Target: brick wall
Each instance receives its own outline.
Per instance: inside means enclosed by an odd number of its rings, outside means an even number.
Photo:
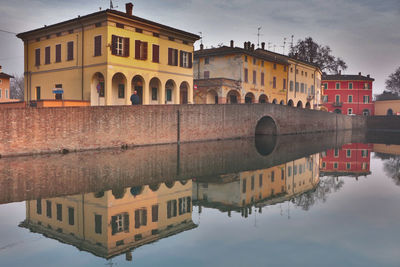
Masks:
[[[367,124],[368,130],[375,130],[392,131],[396,131],[400,132],[400,116],[372,116],[367,118]]]
[[[254,136],[257,123],[263,116],[271,116],[277,124],[278,134],[291,134],[324,131],[332,131],[338,129],[352,129],[353,125],[364,128],[365,118],[353,116],[348,116],[312,110],[301,109],[278,105],[267,104],[241,105],[154,105],[132,106],[82,107],[47,108],[5,109],[0,109],[0,156],[56,152],[65,149],[72,151],[127,146],[174,143],[179,140],[183,142],[226,139]]]

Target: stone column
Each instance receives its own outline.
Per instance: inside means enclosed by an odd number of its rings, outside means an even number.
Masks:
[[[112,80],[113,74],[111,71],[107,70],[107,71],[105,74],[105,105],[112,105]]]

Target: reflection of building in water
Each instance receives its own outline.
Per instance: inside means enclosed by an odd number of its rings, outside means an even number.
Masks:
[[[20,224],[34,232],[41,233],[48,237],[76,246],[79,250],[86,250],[100,257],[109,258],[125,252],[127,260],[132,260],[131,250],[147,243],[153,242],[159,239],[185,231],[196,227],[192,220],[191,212],[192,208],[191,196],[192,192],[192,181],[183,182],[173,182],[151,186],[134,187],[97,193],[92,193],[47,199],[35,200],[26,202],[26,220]]]
[[[395,145],[377,144],[373,144],[373,150],[374,152],[387,154],[394,155],[400,155],[400,145]]]
[[[214,178],[198,179],[193,183],[193,200],[196,205],[208,207],[216,208],[223,212],[227,212],[236,211],[241,212],[246,218],[251,209],[244,209],[254,205],[259,207],[285,201],[293,196],[315,188],[319,181],[319,168],[318,170],[319,154],[310,156],[266,169],[242,172],[236,174],[222,175]]]
[[[321,171],[321,175],[338,176],[356,176],[356,177],[370,174],[370,154],[372,150],[372,144],[354,143],[341,146],[343,147],[339,149],[331,149],[323,153],[322,152],[322,157],[320,169]]]

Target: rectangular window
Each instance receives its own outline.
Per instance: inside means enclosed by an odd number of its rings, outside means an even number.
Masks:
[[[363,102],[365,103],[369,103],[369,95],[365,95],[367,96],[363,96]]]
[[[203,64],[209,64],[209,57],[205,57],[205,63]]]
[[[154,87],[152,89],[152,100],[157,100],[158,98],[158,88]]]
[[[352,113],[352,108],[349,108],[348,111],[348,115],[352,114],[353,112]]]
[[[176,217],[177,215],[177,201],[175,200],[171,200],[167,202],[167,218]]]
[[[288,168],[288,177],[290,177],[292,172],[292,168],[290,165]]]
[[[52,216],[52,208],[51,201],[47,200],[46,201],[46,216],[49,218],[53,217]]]
[[[348,171],[349,170],[351,169],[351,163],[346,163],[346,167]]]
[[[335,102],[338,103],[340,102],[340,95],[335,95]]]
[[[69,225],[74,225],[75,221],[74,223],[74,208],[70,207],[68,207],[68,219]]]
[[[41,88],[40,87],[36,87],[36,99],[39,100],[41,99]]]
[[[298,92],[299,92],[299,84],[297,81],[295,84],[295,91]]]
[[[42,214],[42,201],[41,199],[37,199],[36,204],[36,210],[37,214]]]
[[[125,57],[129,57],[130,38],[125,38],[120,36],[112,35],[111,47],[111,51],[112,55],[122,56]]]
[[[256,84],[256,72],[254,69],[253,74],[253,84]]]
[[[340,83],[336,83],[336,89],[340,89]]]
[[[95,214],[95,233],[97,234],[101,234],[102,232],[102,215]]]
[[[328,83],[325,83],[324,85],[324,89],[328,89]]]
[[[315,92],[314,85],[311,85],[311,95],[315,95]]]
[[[322,168],[326,168],[326,162],[322,162]]]
[[[251,176],[251,190],[254,190],[255,180],[254,176],[255,175]]]
[[[245,62],[249,61],[248,60],[247,56],[245,56]]]
[[[188,68],[192,68],[192,53],[191,53],[184,51],[181,50],[180,53],[180,67]]]
[[[337,149],[334,149],[334,157],[338,157],[339,155],[339,149],[335,148]]]
[[[349,89],[353,89],[353,83],[349,83],[348,87]]]
[[[178,51],[177,49],[169,48],[168,49],[168,65],[174,66],[178,66]]]
[[[283,90],[286,90],[286,79],[283,79]]]
[[[40,66],[40,48],[36,48],[38,49],[35,49],[35,66]]]
[[[135,59],[140,60],[147,60],[148,50],[148,44],[147,42],[143,42],[139,40],[135,40]]]
[[[62,95],[64,94],[61,93],[56,93],[55,96],[56,101],[57,100],[61,100],[62,99]],[[56,83],[55,88],[59,88],[62,89],[62,84],[57,84]]]
[[[153,44],[152,47],[152,61],[155,63],[159,63],[159,45],[157,45]]]
[[[261,85],[264,86],[264,74],[265,73],[261,72]]]
[[[369,89],[369,84],[368,83],[364,83],[364,89]]]
[[[204,79],[209,79],[210,77],[210,72],[208,71],[204,71]]]
[[[129,214],[125,213],[121,214],[118,214],[114,216],[111,217],[111,223],[112,231],[112,235],[116,235],[115,234],[123,231],[125,232],[129,232]]]
[[[125,98],[125,85],[123,84],[119,84],[118,87],[118,98]]]
[[[50,46],[49,46],[45,48],[45,64],[50,64],[50,53],[51,49],[50,51]]]
[[[261,189],[263,182],[263,174],[259,174],[259,186]]]
[[[152,208],[152,222],[158,222],[158,221],[159,205],[153,205]]]
[[[172,90],[171,89],[167,89],[166,92],[166,101],[172,101]]]
[[[336,161],[333,165],[334,169],[337,169],[338,167],[338,163]]]
[[[273,65],[273,69],[276,70],[277,66],[275,62]]]
[[[0,98],[2,98],[2,90],[0,88]]]
[[[95,36],[94,39],[94,56],[101,56],[101,47],[102,37],[100,34],[99,36]]]
[[[71,41],[67,43],[67,60],[70,61],[74,59],[74,43],[75,42]]]
[[[365,158],[368,156],[368,150],[364,149],[362,151],[362,157]]]
[[[293,175],[297,175],[297,165],[294,165],[293,170]]]
[[[351,151],[352,150],[348,149],[346,151],[346,157],[349,157],[347,158],[351,157]]]
[[[293,81],[290,81],[290,91],[293,91]]]
[[[246,179],[243,179],[242,184],[242,193],[246,193]]]
[[[353,102],[353,96],[352,95],[348,95],[348,102],[351,103]]]
[[[274,178],[275,174],[274,176],[274,171],[272,171],[271,174],[271,182],[274,182]]]
[[[304,93],[304,83],[301,83],[301,93]]]
[[[146,226],[147,224],[147,210],[146,208],[143,208],[135,210],[135,227],[136,229],[141,227],[142,226]]]
[[[6,88],[5,93],[5,98],[8,99],[9,99],[9,92]]]
[[[248,80],[248,70],[246,67],[244,70],[244,80],[247,84]]]
[[[57,215],[57,219],[58,221],[62,221],[62,205],[60,204],[56,204]]]
[[[285,177],[284,173],[284,169],[281,169],[281,180],[284,180],[284,175]]]
[[[275,90],[276,86],[276,77],[273,77],[273,87]]]
[[[58,63],[56,62],[61,62],[61,44],[57,44],[55,48],[55,62]]]

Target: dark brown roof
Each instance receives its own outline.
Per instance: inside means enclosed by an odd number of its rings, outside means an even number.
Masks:
[[[42,31],[46,31],[50,28],[55,28],[60,27],[87,19],[93,18],[93,17],[105,15],[110,14],[118,15],[126,18],[153,26],[168,31],[166,32],[177,33],[185,36],[193,41],[199,40],[200,36],[181,30],[171,27],[155,22],[148,20],[119,11],[115,10],[108,9],[106,10],[97,12],[82,16],[69,20],[58,23],[40,28],[33,30],[17,34],[17,37],[22,39],[26,38],[29,34],[39,33]]]
[[[260,59],[285,65],[289,65],[290,64],[286,60],[281,58],[281,57],[259,53],[256,51],[247,50],[243,48],[235,47],[222,46],[222,47],[199,50],[198,50],[194,52],[194,57],[196,58],[210,56],[219,56],[231,54],[243,54],[259,58]]]
[[[343,74],[327,75],[326,74],[322,76],[322,80],[329,81],[338,81],[336,80],[343,81],[374,81],[374,79],[367,76],[357,75],[345,75]]]
[[[288,60],[290,59],[291,60],[299,62],[313,67],[319,68],[319,66],[313,63],[311,63],[307,61],[299,59],[292,57],[291,57],[287,55],[280,54],[275,52],[263,49],[257,49],[256,52],[261,53],[267,54],[274,55],[283,59]]]
[[[0,72],[0,78],[15,78],[13,76],[2,72],[1,74]]]

